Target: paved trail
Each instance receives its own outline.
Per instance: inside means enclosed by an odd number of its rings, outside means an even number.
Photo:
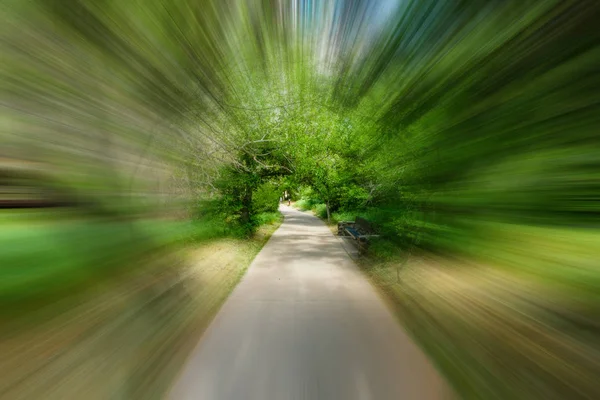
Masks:
[[[171,392],[171,399],[224,400],[354,400],[381,399],[424,400],[449,398],[447,387],[423,354],[407,336],[372,287],[325,225],[315,217],[282,205],[285,220],[253,262],[243,280],[235,289],[206,332]]]

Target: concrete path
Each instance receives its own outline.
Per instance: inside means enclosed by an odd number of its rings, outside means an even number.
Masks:
[[[386,399],[421,400],[449,398],[446,385],[425,357],[404,332],[378,295],[344,250],[339,241],[318,218],[282,205],[285,220],[253,262],[244,278],[234,290],[206,332],[171,392],[171,399],[224,400],[347,400]]]

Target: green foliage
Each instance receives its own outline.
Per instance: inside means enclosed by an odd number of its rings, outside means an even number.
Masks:
[[[323,201],[317,192],[310,186],[302,186],[299,191],[300,199],[296,201],[295,206],[302,211],[306,211],[310,210],[315,211],[316,207],[323,203]]]
[[[358,185],[354,183],[348,183],[343,186],[339,188],[339,193],[338,198],[339,208],[345,210],[361,209],[366,207],[368,202],[370,199],[369,193],[367,189]]]
[[[301,211],[305,211],[313,209],[312,208],[312,203],[310,199],[299,199],[295,204],[296,208],[297,206]]]
[[[304,199],[309,200],[315,198],[316,200],[317,196],[317,195],[314,190],[311,186],[302,186],[299,191],[299,193],[300,199]]]
[[[342,221],[354,221],[356,216],[357,216],[356,212],[344,210],[339,210],[341,211],[332,212],[332,220],[331,222],[335,224]]]
[[[326,219],[327,217],[327,210],[326,205],[321,203],[322,204],[317,204],[312,207],[313,212],[314,210],[315,215],[321,218]]]
[[[281,222],[283,217],[281,213],[277,212],[263,212],[254,216],[254,220],[256,225],[259,226],[273,224],[279,222]]]
[[[253,194],[252,201],[252,208],[255,213],[275,213],[278,209],[279,204],[279,200],[281,193],[277,185],[272,182],[265,182],[257,188]]]
[[[2,83],[11,103],[28,105],[26,114],[13,104],[1,118],[11,128],[1,135],[11,149],[24,148],[15,155],[32,153],[42,163],[49,192],[61,192],[91,215],[116,216],[151,209],[142,199],[159,199],[164,187],[175,187],[182,192],[161,199],[190,199],[220,194],[223,218],[230,224],[250,227],[253,214],[266,209],[267,200],[259,190],[263,183],[287,175],[294,184],[312,188],[316,198],[334,211],[380,207],[397,210],[383,221],[389,234],[407,238],[417,229],[424,245],[435,247],[448,230],[465,232],[465,219],[596,226],[599,218],[597,174],[598,130],[598,35],[595,25],[600,6],[587,2],[506,2],[464,4],[460,2],[408,1],[377,18],[371,3],[323,2],[308,8],[320,15],[345,15],[339,21],[325,17],[309,24],[297,24],[297,18],[309,18],[288,4],[241,3],[236,13],[221,2],[149,2],[142,13],[137,2],[103,2],[101,7],[91,0],[70,0],[63,2],[10,2],[3,10],[4,23]],[[533,36],[545,39],[533,46]]]

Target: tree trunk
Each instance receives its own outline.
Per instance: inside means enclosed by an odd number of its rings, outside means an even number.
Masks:
[[[246,187],[242,200],[241,221],[244,225],[250,222],[251,212],[252,194],[252,190],[250,187]]]
[[[326,205],[327,217],[328,224],[332,223],[331,222],[331,217],[330,212],[329,201],[326,201]]]

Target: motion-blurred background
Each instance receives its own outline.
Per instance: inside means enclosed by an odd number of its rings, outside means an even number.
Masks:
[[[359,263],[395,304],[405,326],[463,399],[600,399],[600,82],[600,1],[265,0],[3,0],[0,14],[0,399],[146,399],[162,397],[200,333],[280,220],[276,205],[285,190],[301,209],[312,209],[331,224],[362,215],[382,234]]]

